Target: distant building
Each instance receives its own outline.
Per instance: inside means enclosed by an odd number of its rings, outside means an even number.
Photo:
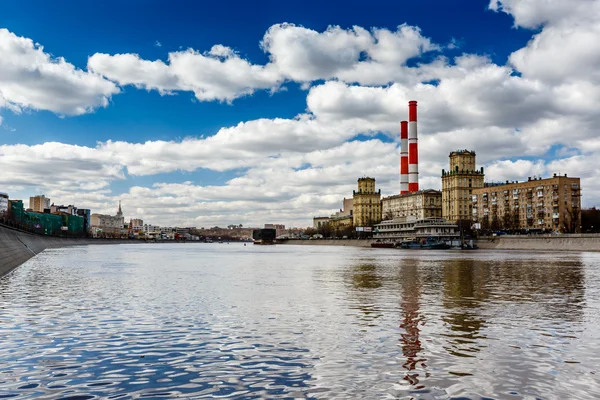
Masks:
[[[313,217],[313,228],[317,230],[321,228],[323,226],[329,223],[330,218],[328,217]]]
[[[354,223],[354,215],[341,215],[339,216],[332,216],[329,220],[329,224],[333,232],[337,235],[343,231],[348,228],[352,228]]]
[[[371,226],[381,221],[381,191],[376,191],[375,186],[375,179],[368,177],[358,178],[358,190],[353,192],[353,225],[356,227]]]
[[[153,225],[149,224],[144,224],[143,226],[143,230],[144,234],[152,234],[159,233],[160,235],[161,230],[160,226]]]
[[[75,206],[71,205],[66,206],[62,205],[56,205],[52,204],[50,207],[50,213],[53,214],[61,214],[78,215],[77,213],[77,209]]]
[[[131,219],[130,223],[132,224],[131,228],[133,232],[139,232],[143,231],[143,228],[144,224],[142,219],[136,219]]]
[[[275,229],[276,231],[276,236],[279,236],[284,234],[285,232],[285,225],[281,224],[264,224],[264,229]]]
[[[84,231],[88,233],[91,227],[91,210],[89,209],[77,209],[77,215],[83,217],[84,219]]]
[[[450,221],[467,220],[471,220],[472,210],[472,194],[474,189],[483,187],[484,183],[484,173],[483,168],[476,170],[476,155],[474,151],[464,150],[452,151],[449,156],[450,166],[450,171],[442,170],[442,217]]]
[[[119,208],[116,216],[105,215],[96,213],[91,215],[91,232],[94,237],[118,237],[124,234],[124,219],[121,207],[121,203],[119,201]]]
[[[442,192],[437,190],[429,189],[415,192],[386,197],[381,200],[382,206],[382,220],[388,220],[405,217],[415,217],[416,219],[435,218],[442,218]]]
[[[0,217],[5,216],[8,212],[8,205],[9,197],[7,193],[0,192]]]
[[[555,175],[551,178],[544,179],[538,178],[530,178],[525,182],[486,183],[484,188],[473,189],[472,200],[473,204],[472,219],[478,229],[504,230],[521,229],[564,232],[580,232],[581,224],[581,195],[580,178],[570,178],[566,175],[560,176]]]
[[[41,213],[44,213],[44,210],[50,208],[50,198],[45,197],[45,195],[41,194],[43,195],[38,195],[31,197],[30,196],[29,204],[29,208],[33,211]]]

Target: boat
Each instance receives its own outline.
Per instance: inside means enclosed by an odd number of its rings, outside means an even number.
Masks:
[[[431,237],[426,237],[424,238],[418,238],[408,241],[404,241],[400,244],[400,248],[405,249],[449,249],[452,247],[444,242],[440,242],[438,239]]]

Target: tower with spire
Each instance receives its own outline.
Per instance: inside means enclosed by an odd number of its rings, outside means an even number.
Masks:
[[[118,209],[117,216],[122,217],[123,215],[121,205],[121,201],[119,201],[119,205]]]

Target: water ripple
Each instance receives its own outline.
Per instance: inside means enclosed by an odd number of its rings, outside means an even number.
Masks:
[[[411,399],[600,398],[600,381],[596,372],[600,357],[596,344],[600,338],[600,254],[470,252],[466,253],[359,249],[345,247],[279,246],[268,248],[194,244],[188,245],[95,246],[45,251],[0,281],[0,398],[103,399],[226,398],[230,399],[353,398]]]

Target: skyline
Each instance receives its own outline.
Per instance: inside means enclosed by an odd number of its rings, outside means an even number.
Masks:
[[[217,6],[224,9],[188,8],[184,2],[108,2],[98,11],[72,1],[56,6],[34,1],[35,6],[0,5],[0,190],[23,200],[42,192],[54,201],[109,214],[120,199],[130,215],[159,225],[208,226],[238,223],[248,226],[271,222],[308,227],[310,218],[340,208],[341,198],[350,196],[359,176],[373,176],[384,195],[399,194],[400,121],[408,118],[406,104],[410,99],[419,101],[419,188],[441,188],[441,170],[448,167],[448,152],[465,148],[476,151],[478,167],[485,167],[486,181],[522,180],[534,175],[552,176],[553,172],[581,177],[584,207],[600,206],[599,170],[593,164],[600,151],[600,140],[594,132],[600,120],[595,106],[600,98],[600,49],[593,45],[600,36],[600,0],[461,1],[451,5],[428,1],[419,4],[375,2],[365,12],[357,13],[352,2],[333,4],[317,13],[302,10],[300,6],[264,3],[251,10],[233,2]]]

